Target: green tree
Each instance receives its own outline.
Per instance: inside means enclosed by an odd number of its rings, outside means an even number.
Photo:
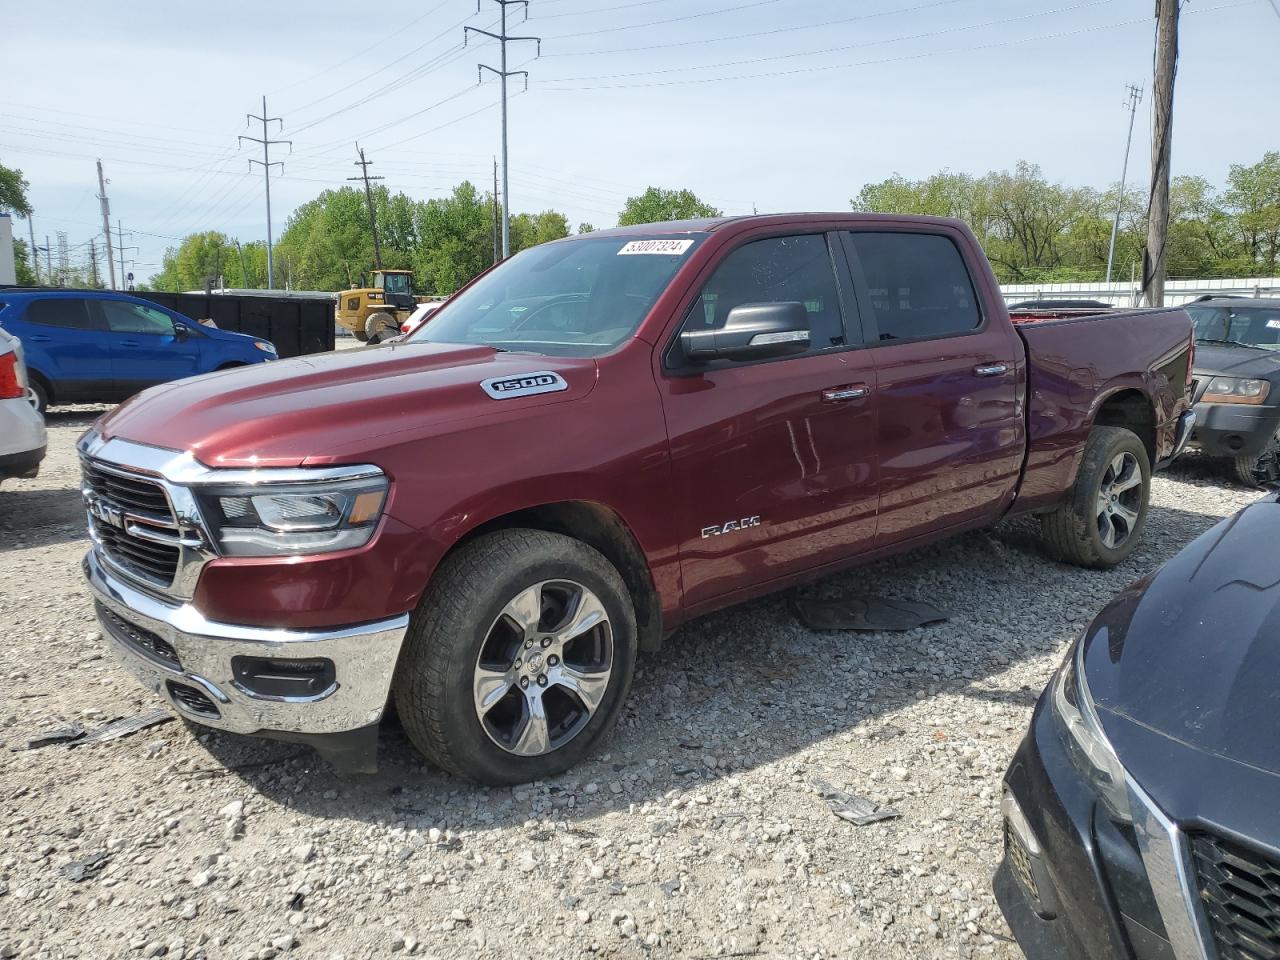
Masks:
[[[1277,274],[1277,262],[1280,257],[1280,152],[1272,151],[1265,154],[1262,160],[1252,166],[1232,165],[1229,172],[1227,187],[1223,197],[1224,203],[1234,216],[1236,231],[1256,275],[1273,276]]]
[[[31,286],[36,284],[37,278],[31,267],[27,241],[15,237],[14,244],[14,252],[17,284],[21,286]]]
[[[0,212],[8,211],[22,218],[30,216],[32,209],[27,198],[28,182],[23,178],[22,171],[14,168],[9,168],[0,163]]]
[[[642,195],[628,198],[619,217],[618,225],[623,226],[706,217],[717,217],[722,215],[722,211],[704,202],[687,189],[675,190],[649,186]]]
[[[522,213],[512,217],[510,224],[511,244],[512,252],[568,236],[569,230],[567,219],[564,214],[551,210],[547,210],[537,214]]]
[[[577,228],[577,234],[582,235],[596,231],[596,227],[588,222],[581,222]]]

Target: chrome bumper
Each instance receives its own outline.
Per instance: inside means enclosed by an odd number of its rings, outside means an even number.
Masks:
[[[278,732],[302,734],[342,733],[377,723],[382,717],[399,652],[408,626],[408,614],[373,623],[330,630],[296,630],[240,626],[209,621],[189,603],[166,603],[138,590],[107,572],[92,549],[83,560],[83,570],[94,600],[134,628],[133,636],[97,611],[103,637],[117,662],[149,689],[168,700],[181,714],[200,724],[240,733]],[[268,697],[246,690],[233,676],[232,659],[238,657],[331,660],[335,667],[335,683],[311,696]],[[216,706],[216,715],[191,709],[189,698],[174,693],[192,687]],[[168,644],[178,663],[173,665],[147,651],[148,640],[139,630]]]

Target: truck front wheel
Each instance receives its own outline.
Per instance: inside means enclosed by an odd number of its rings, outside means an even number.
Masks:
[[[635,664],[637,631],[632,601],[618,572],[599,552],[574,538],[538,530],[513,529],[482,535],[445,559],[415,612],[394,685],[395,706],[410,740],[429,760],[453,774],[487,784],[515,784],[555,776],[584,759],[615,723],[630,687]]]
[[[1128,557],[1138,545],[1145,525],[1150,496],[1151,468],[1146,448],[1140,438],[1127,428],[1099,425],[1090,433],[1079,470],[1067,504],[1041,518],[1042,536],[1050,553],[1058,560],[1080,566],[1101,569],[1113,567]]]

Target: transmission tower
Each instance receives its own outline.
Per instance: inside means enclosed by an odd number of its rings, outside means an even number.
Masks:
[[[536,43],[539,57],[541,38],[529,36],[510,36],[507,32],[507,7],[516,4],[522,4],[527,21],[529,0],[491,0],[501,8],[501,29],[499,34],[471,26],[464,26],[464,47],[472,31],[499,41],[500,49],[500,70],[486,64],[478,64],[478,76],[482,79],[485,69],[499,77],[501,86],[502,194],[502,255],[504,259],[510,254],[510,238],[507,82],[509,76],[523,75],[527,89],[529,72],[524,70],[508,71],[507,46],[510,42],[532,41]],[[482,0],[477,0],[477,13],[480,9]]]
[[[281,124],[279,129],[283,130],[283,119],[278,117],[268,117],[265,94],[262,99],[262,116],[246,114],[246,125],[254,119],[262,123],[262,138],[239,135],[238,141],[247,141],[261,144],[263,151],[263,160],[248,159],[250,166],[257,164],[263,166],[266,203],[267,233],[266,255],[267,259],[267,289],[274,289],[272,249],[273,240],[272,232],[270,188],[270,168],[277,165],[283,171],[283,163],[279,161],[270,161],[269,150],[272,145],[287,144],[292,151],[292,140],[269,140],[269,124],[274,122]]]

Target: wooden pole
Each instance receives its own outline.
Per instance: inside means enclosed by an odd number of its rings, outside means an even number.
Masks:
[[[1178,28],[1181,0],[1157,0],[1156,9],[1157,27],[1153,91],[1152,175],[1148,209],[1148,236],[1143,268],[1143,297],[1146,304],[1153,307],[1163,306],[1167,265],[1171,148],[1174,91],[1178,54]]]

